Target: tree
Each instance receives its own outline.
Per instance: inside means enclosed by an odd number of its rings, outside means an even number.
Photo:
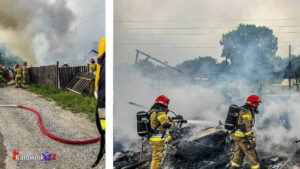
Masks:
[[[3,65],[8,66],[12,66],[16,63],[18,63],[22,62],[22,58],[21,60],[19,57],[12,54],[11,53],[6,47],[6,46],[0,43],[0,64]]]
[[[250,80],[257,80],[257,79],[267,75],[267,73],[273,71],[273,63],[272,59],[274,59],[277,49],[277,37],[275,37],[272,30],[266,27],[262,26],[248,25],[240,24],[236,29],[229,32],[223,35],[220,43],[223,47],[222,55],[220,56],[224,57],[230,61],[230,66],[231,72],[244,77]]]
[[[294,77],[299,78],[300,76],[300,55],[296,56],[292,55],[291,58],[291,64],[287,64],[285,71],[285,77],[288,78],[289,78],[289,75],[291,75],[293,79],[294,78],[296,78]],[[287,58],[286,60],[288,60]]]
[[[202,58],[201,56],[197,58],[192,60],[187,60],[177,66],[177,68],[178,68],[184,72],[186,74],[188,74],[192,76],[205,76],[209,75],[210,76],[218,74],[223,71],[224,71],[227,65],[226,62],[223,61],[222,63],[218,64],[216,60],[216,59],[213,58],[209,56],[203,57]]]

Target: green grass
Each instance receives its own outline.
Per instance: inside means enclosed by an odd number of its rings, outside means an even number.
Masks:
[[[68,92],[63,90],[57,90],[54,88],[50,88],[34,85],[29,85],[29,86],[22,88],[36,94],[43,98],[44,98],[48,100],[53,100],[61,107],[66,110],[69,110],[74,113],[78,113],[81,112],[87,114],[89,119],[94,122],[95,120],[95,114],[97,101],[94,96],[86,94],[81,94],[81,95],[73,93]]]

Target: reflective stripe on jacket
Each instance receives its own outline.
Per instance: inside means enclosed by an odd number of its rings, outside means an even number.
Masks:
[[[93,63],[89,65],[89,70],[90,72],[94,72],[96,69],[96,64]]]
[[[167,115],[167,112],[163,110],[156,109],[152,109],[148,112],[150,116],[150,120],[151,128],[154,130],[162,131],[166,131],[166,129],[162,126],[165,125],[167,123],[169,123],[171,126],[171,128],[174,127],[174,123],[170,121]],[[162,136],[164,135],[162,134],[153,134],[149,139],[149,141],[162,141],[166,138]],[[171,140],[171,136],[168,136],[168,140]]]
[[[161,134],[155,134],[157,135],[152,135],[149,139],[149,141],[164,141],[165,139],[165,137],[162,138],[163,135]],[[169,141],[173,138],[169,135],[168,138]]]
[[[15,68],[14,70],[16,77],[21,77],[21,73],[20,68]]]
[[[244,126],[245,128],[245,132],[244,132],[240,129],[236,130],[233,135],[239,137],[246,137],[252,139],[253,137],[252,126],[253,128],[253,119],[252,114],[250,110],[243,110],[241,111],[240,111],[238,119],[238,125],[240,126]]]
[[[23,75],[26,74],[26,70],[27,70],[26,66],[23,66],[22,69],[22,73]]]

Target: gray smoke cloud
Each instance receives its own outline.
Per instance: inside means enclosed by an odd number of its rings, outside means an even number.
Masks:
[[[90,0],[83,4],[79,1],[61,0],[54,0],[50,1],[42,0],[30,0],[26,1],[18,0],[0,0],[0,36],[3,37],[0,42],[5,43],[8,47],[15,55],[19,56],[28,61],[33,65],[44,65],[55,64],[56,61],[66,61],[72,64],[79,65],[83,65],[83,57],[95,46],[93,43],[98,42],[104,34],[104,6],[103,8],[104,1],[98,1]],[[99,24],[87,28],[84,26],[91,26],[90,22]],[[92,28],[98,26],[98,32]],[[90,34],[94,35],[92,39]],[[100,28],[99,21],[102,25]],[[90,32],[83,32],[87,30]]]
[[[115,68],[114,81],[115,85],[114,90],[115,95],[114,98],[114,137],[115,143],[122,143],[124,149],[137,148],[135,143],[139,140],[139,136],[137,135],[136,120],[136,113],[141,110],[148,111],[144,109],[138,108],[128,104],[128,102],[133,102],[150,107],[154,104],[155,98],[162,94],[165,95],[171,99],[169,108],[177,113],[183,115],[185,119],[215,121],[216,126],[219,120],[225,119],[227,107],[223,103],[222,96],[215,89],[201,86],[189,83],[181,83],[173,84],[169,81],[158,81],[154,79],[146,77],[142,74],[132,65],[124,65],[119,67]]]
[[[228,109],[230,104],[244,105],[248,95],[257,94],[257,85],[249,83],[249,81],[240,77],[231,77],[232,82],[221,81],[212,84],[208,86],[203,84],[189,82],[189,81],[173,83],[172,78],[162,81],[146,76],[133,66],[125,64],[121,66],[116,66],[114,70],[114,130],[114,136],[115,150],[136,150],[140,147],[136,144],[141,140],[137,134],[136,121],[136,113],[139,111],[148,111],[131,105],[127,102],[133,102],[150,107],[154,104],[156,97],[163,94],[171,99],[169,108],[179,114],[183,115],[185,119],[207,121],[207,125],[192,123],[183,125],[194,125],[193,133],[198,133],[204,128],[218,125],[219,120],[224,123]],[[288,97],[289,91],[281,86],[277,87],[271,83],[265,82],[263,90],[263,102],[259,107],[260,112],[256,117],[255,126],[253,130],[255,134],[259,151],[273,155],[283,152],[275,152],[274,149],[279,150],[283,147],[291,147],[295,139],[300,139],[300,117],[298,111],[300,107],[298,103],[300,98],[298,94],[293,90],[291,99]],[[223,92],[224,88],[231,91],[233,99],[227,102]]]

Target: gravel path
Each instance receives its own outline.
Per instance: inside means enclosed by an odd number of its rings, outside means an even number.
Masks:
[[[2,152],[7,152],[5,163],[6,168],[13,169],[49,168],[54,169],[86,169],[90,167],[96,159],[99,149],[100,143],[96,143],[87,145],[72,145],[61,143],[52,139],[47,136],[39,129],[37,117],[33,112],[17,108],[8,108],[0,107],[0,132],[4,138],[3,143],[5,147],[1,147],[1,135],[0,138],[0,168],[4,166],[1,162],[1,158]],[[32,108],[36,110],[40,113],[44,127],[47,130],[54,135],[65,139],[76,140],[85,140],[97,137],[99,136],[96,125],[88,120],[84,114],[74,114],[69,111],[64,110],[57,106],[54,101],[48,101],[37,96],[27,91],[10,87],[0,88],[0,105],[20,105]],[[22,155],[29,154],[36,155],[40,155],[46,151],[52,154],[56,154],[56,160],[45,163],[45,162],[37,160],[25,161],[13,161],[12,156],[15,149]],[[105,168],[105,159],[103,159],[98,166],[98,168]]]

